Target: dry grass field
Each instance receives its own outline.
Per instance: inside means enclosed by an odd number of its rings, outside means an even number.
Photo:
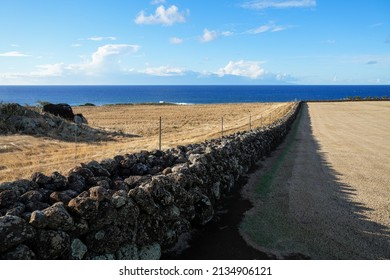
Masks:
[[[265,251],[278,252],[299,252],[317,259],[390,259],[390,101],[381,102],[353,102],[309,103],[304,105],[297,125],[285,142],[274,154],[263,163],[263,168],[253,175],[246,188],[248,195],[256,206],[245,216],[242,231],[248,243]]]
[[[0,182],[9,181],[22,178],[29,178],[32,173],[37,171],[48,173],[55,171],[65,172],[80,162],[87,162],[94,159],[99,160],[121,154],[136,152],[142,150],[150,150],[157,149],[159,144],[159,118],[162,117],[162,150],[180,145],[199,142],[221,136],[221,118],[224,117],[224,131],[225,135],[240,131],[248,130],[250,115],[252,122],[252,128],[268,124],[285,115],[292,107],[294,103],[249,103],[247,104],[194,105],[186,106],[164,105],[124,105],[89,107],[73,107],[74,113],[81,113],[89,120],[89,126],[124,132],[135,136],[131,137],[118,136],[111,141],[98,142],[94,141],[73,143],[44,137],[37,137],[22,135],[0,136]]]

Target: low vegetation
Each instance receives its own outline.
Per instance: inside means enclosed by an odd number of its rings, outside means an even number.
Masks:
[[[62,137],[50,134],[45,135],[23,134],[21,130],[0,134],[0,182],[9,181],[21,178],[28,178],[34,172],[38,171],[48,173],[55,171],[65,172],[80,162],[87,162],[94,159],[99,160],[121,154],[157,149],[159,144],[159,119],[162,118],[162,149],[203,141],[221,136],[222,116],[224,120],[224,131],[225,135],[258,127],[266,125],[282,117],[293,107],[293,103],[250,103],[246,104],[195,105],[183,106],[138,105],[96,106],[81,106],[72,108],[75,113],[82,113],[88,120],[90,129],[109,133],[109,140],[101,137],[84,139],[78,134],[77,138],[73,130],[69,130],[67,134]]]

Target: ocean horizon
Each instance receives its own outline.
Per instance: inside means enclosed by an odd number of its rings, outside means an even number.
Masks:
[[[267,102],[311,101],[343,100],[358,97],[363,98],[372,97],[381,98],[390,96],[390,85],[345,85],[341,86],[329,85],[278,85],[260,86],[224,85],[207,86],[197,85],[185,86],[179,85],[165,86],[117,86],[108,85],[104,86],[0,86],[0,102],[7,103],[18,103],[22,105],[35,105],[40,101],[45,101],[53,103],[67,103],[74,106],[90,103],[97,105],[151,103],[201,104],[236,103]]]

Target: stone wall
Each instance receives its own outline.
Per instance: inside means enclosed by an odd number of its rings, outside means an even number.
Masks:
[[[258,160],[267,155],[279,144],[287,133],[299,110],[301,104],[297,104],[295,108],[283,119],[266,128],[236,134],[198,144],[183,146],[164,151],[145,151],[135,154],[120,155],[100,162],[95,161],[75,167],[65,176],[56,172],[48,176],[36,172],[30,180],[22,180],[0,184],[0,259],[159,259],[162,251],[172,248],[182,235],[189,234],[194,227],[206,225],[214,216],[215,207],[223,200],[236,183]]]

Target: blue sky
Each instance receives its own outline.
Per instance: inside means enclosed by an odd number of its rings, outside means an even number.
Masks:
[[[76,85],[113,84],[198,84],[203,85],[216,84],[390,84],[390,0],[215,0],[211,1],[175,0],[0,0],[0,85],[40,84]]]

